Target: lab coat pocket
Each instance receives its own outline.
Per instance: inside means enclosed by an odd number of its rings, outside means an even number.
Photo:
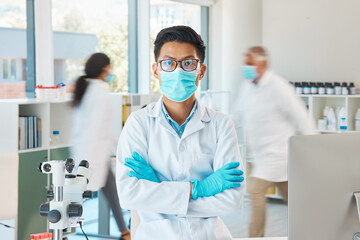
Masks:
[[[171,239],[172,240],[183,239],[181,224],[179,221],[174,220],[162,219],[164,220],[159,220],[141,223],[138,228],[135,235],[135,240],[145,240],[152,239],[163,240],[161,239],[167,240]]]

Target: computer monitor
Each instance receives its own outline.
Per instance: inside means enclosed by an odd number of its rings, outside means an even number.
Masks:
[[[360,133],[349,133],[345,134],[333,134],[306,136],[297,136],[290,138],[289,151],[289,204],[288,208],[289,212],[289,240],[352,240],[355,233],[360,231],[360,226],[356,203],[353,192],[360,191]]]

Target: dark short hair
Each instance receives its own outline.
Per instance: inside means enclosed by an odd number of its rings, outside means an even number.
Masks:
[[[155,61],[157,61],[162,47],[165,43],[174,41],[182,43],[187,43],[191,44],[195,47],[201,63],[203,63],[205,58],[205,48],[206,48],[202,39],[200,35],[195,32],[191,27],[185,26],[174,26],[172,27],[166,28],[161,30],[158,34],[154,42],[154,51]]]

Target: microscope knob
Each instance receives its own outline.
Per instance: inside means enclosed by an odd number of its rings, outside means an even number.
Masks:
[[[68,216],[71,217],[81,217],[82,215],[82,206],[81,204],[71,203],[68,208]]]
[[[61,217],[61,213],[57,210],[51,210],[48,214],[48,218],[49,222],[54,223],[56,223],[60,221]]]
[[[47,202],[45,203],[40,205],[40,215],[44,217],[47,217],[49,212],[49,207],[50,209],[49,204],[49,202]]]
[[[54,199],[54,192],[52,190],[48,190],[47,193],[47,198],[50,199]]]
[[[360,232],[356,232],[353,236],[353,240],[360,240]]]
[[[93,197],[93,192],[91,191],[84,191],[83,195],[83,199],[92,199]]]

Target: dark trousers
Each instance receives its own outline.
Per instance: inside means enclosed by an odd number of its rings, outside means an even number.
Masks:
[[[105,186],[101,189],[105,196],[109,205],[112,210],[114,217],[121,232],[123,232],[127,230],[127,228],[124,221],[119,199],[117,192],[116,183],[115,177],[111,169],[109,167],[109,170]]]

